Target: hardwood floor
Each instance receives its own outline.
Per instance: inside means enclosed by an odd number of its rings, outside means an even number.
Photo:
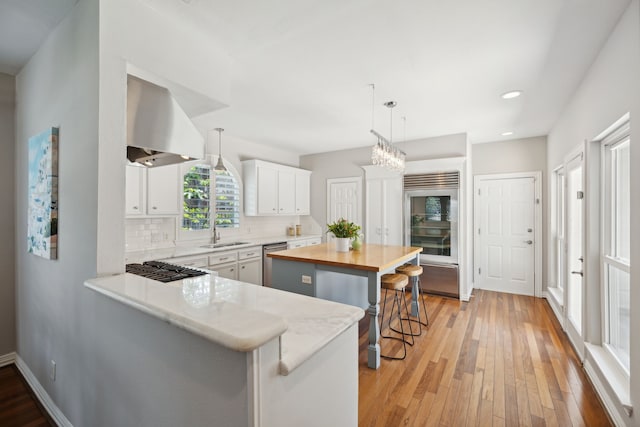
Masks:
[[[427,308],[431,325],[428,332],[417,338],[416,346],[409,347],[407,358],[402,361],[382,360],[380,370],[367,368],[368,316],[360,324],[359,391],[359,426],[372,426],[607,426],[611,423],[546,300],[530,297],[476,290],[469,304],[442,297],[427,296]],[[401,341],[381,340],[383,355],[390,351],[401,355]]]
[[[14,365],[9,365],[4,367],[0,368],[0,426],[7,427],[24,427],[53,426],[55,425],[37,402],[31,391],[18,370]]]
[[[477,290],[469,304],[442,297],[426,296],[431,325],[428,332],[417,339],[404,361],[382,360],[379,371],[367,368],[368,320],[366,316],[360,324],[359,395],[359,426],[399,426],[610,426],[610,422],[547,302],[543,299]],[[54,425],[37,403],[16,367],[12,365],[0,368],[0,427]],[[402,351],[400,341],[381,340],[383,354]]]

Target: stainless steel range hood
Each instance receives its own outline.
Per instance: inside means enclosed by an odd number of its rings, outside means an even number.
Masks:
[[[204,139],[167,89],[136,77],[128,75],[127,102],[127,157],[130,161],[149,167],[153,167],[179,163],[204,157]]]

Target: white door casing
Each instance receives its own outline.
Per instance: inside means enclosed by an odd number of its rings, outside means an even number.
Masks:
[[[348,177],[346,178],[333,178],[327,179],[327,214],[326,219],[327,223],[331,223],[341,218],[357,224],[362,225],[362,217],[361,213],[362,199],[362,177]],[[333,234],[327,233],[328,240],[333,239]]]
[[[568,336],[581,361],[584,359],[584,285],[583,274],[584,268],[583,264],[584,248],[584,211],[585,207],[584,192],[584,156],[581,148],[578,153],[574,152],[565,158],[566,186],[565,196],[566,200],[565,222],[566,236],[566,288],[564,294],[565,313],[564,326]]]
[[[494,291],[537,296],[541,296],[541,209],[541,172],[476,176],[474,194],[475,230],[475,265],[474,272],[476,287]]]

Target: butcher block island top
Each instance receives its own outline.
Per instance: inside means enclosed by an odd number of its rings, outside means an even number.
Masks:
[[[281,251],[271,253],[267,255],[272,258],[332,266],[337,267],[347,267],[353,269],[378,272],[387,270],[403,260],[409,260],[414,258],[424,249],[420,247],[413,247],[382,245],[378,244],[363,244],[359,251],[351,250],[348,252],[336,252],[334,243],[323,243],[325,244],[316,245]]]

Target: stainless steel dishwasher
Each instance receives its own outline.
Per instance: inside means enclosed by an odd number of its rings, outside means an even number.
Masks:
[[[263,245],[263,286],[271,287],[272,283],[271,276],[272,278],[272,259],[266,255],[269,253],[288,249],[287,248],[287,242],[279,242],[277,243]]]

